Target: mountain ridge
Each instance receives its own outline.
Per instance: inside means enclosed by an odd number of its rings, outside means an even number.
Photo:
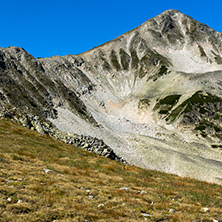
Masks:
[[[169,10],[147,21],[135,29],[118,37],[111,41],[84,53],[76,55],[58,56],[36,59],[25,51],[15,47],[0,50],[0,97],[1,101],[0,107],[11,106],[29,115],[40,116],[43,121],[50,121],[60,131],[70,134],[77,134],[97,138],[113,149],[117,156],[121,156],[129,163],[145,168],[153,169],[217,183],[221,183],[222,174],[221,167],[222,155],[221,151],[222,127],[222,90],[220,77],[222,73],[222,34],[176,10]]]
[[[149,22],[150,22],[150,20],[156,19],[162,17],[166,15],[174,15],[176,13],[182,14],[184,16],[196,21],[198,23],[219,34],[222,33],[222,32],[217,31],[212,28],[209,26],[203,23],[196,20],[189,16],[184,14],[179,10],[173,9],[168,9],[170,10],[165,10],[165,11],[158,15],[153,18],[151,18],[147,20],[140,25],[129,31],[124,33],[117,37],[112,40],[106,42],[94,47],[93,48],[81,53],[75,54],[78,56],[80,56],[95,49],[99,47],[101,47],[114,41],[116,41],[123,36],[128,34],[138,29],[142,26]]]

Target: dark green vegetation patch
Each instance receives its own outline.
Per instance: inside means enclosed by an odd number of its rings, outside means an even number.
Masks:
[[[194,129],[194,131],[201,135],[205,138],[209,138],[213,136],[217,138],[222,139],[222,130],[221,126],[222,120],[222,99],[218,97],[207,92],[197,91],[191,97],[175,108],[173,108],[177,103],[180,98],[180,95],[171,95],[159,100],[153,110],[158,110],[159,114],[163,115],[162,118],[165,118],[168,123],[171,123],[180,117],[182,117],[180,123],[184,126],[189,126]]]
[[[220,139],[222,139],[222,128],[215,122],[208,120],[204,119],[200,121],[201,122],[197,124],[194,130],[195,130],[202,136],[205,138],[208,136],[213,135],[215,136],[213,137],[216,137]]]
[[[204,93],[201,91],[197,91],[199,92],[194,93],[190,98],[186,100],[180,105],[170,113],[166,120],[172,122],[181,115],[184,114],[191,113],[189,112],[195,113],[199,114],[197,113],[203,114],[208,113],[215,112],[216,107],[209,104],[213,104],[222,103],[222,99],[209,93],[202,94]]]
[[[131,59],[132,57],[131,68],[133,69],[137,69],[138,67],[139,59],[137,55],[136,50],[133,49],[129,52],[131,52]]]
[[[214,52],[215,51],[211,50],[212,53],[215,57],[214,58],[217,63],[218,64],[222,64],[222,57]]]
[[[222,148],[222,145],[218,144],[212,144],[211,147],[214,148]]]
[[[138,104],[138,108],[140,109],[144,109],[148,108],[150,104],[150,100],[147,98],[143,98],[142,100],[141,98]]]
[[[198,47],[200,51],[201,57],[207,57],[207,56],[202,46],[200,45],[198,45]]]
[[[121,63],[124,70],[128,70],[129,69],[129,65],[130,61],[131,60],[129,55],[122,49],[120,49],[119,53],[120,55]]]
[[[164,98],[159,100],[156,104],[154,108],[154,112],[155,110],[159,110],[159,114],[165,114],[165,115],[169,113],[173,107],[178,101],[180,99],[181,95],[169,95]]]
[[[111,61],[111,62],[115,69],[118,71],[122,68],[121,67],[118,60],[116,53],[113,49],[110,55]]]
[[[161,65],[161,66],[158,72],[153,79],[153,81],[155,81],[160,77],[166,75],[168,70],[166,66],[165,65]]]

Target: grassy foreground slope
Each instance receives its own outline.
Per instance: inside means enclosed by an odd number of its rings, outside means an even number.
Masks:
[[[211,184],[190,179],[139,168],[119,163],[96,155],[52,139],[52,138],[44,136],[6,120],[0,120],[0,221],[125,221],[214,221],[222,221],[222,186]]]

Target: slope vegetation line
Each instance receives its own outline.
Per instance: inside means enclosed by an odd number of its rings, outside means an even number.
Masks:
[[[48,136],[42,135],[6,120],[0,120],[0,221],[111,221],[142,221],[146,219],[149,221],[222,221],[222,198],[221,200],[222,186],[185,178],[181,178],[177,176],[139,168],[127,165],[110,160],[104,157],[99,157],[94,154],[64,143],[54,140]]]

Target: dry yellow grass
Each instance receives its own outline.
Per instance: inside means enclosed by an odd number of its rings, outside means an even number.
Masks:
[[[127,166],[93,154],[55,140],[47,136],[42,136],[37,133],[5,120],[0,120],[0,221],[97,221],[175,221],[211,221],[215,220],[222,221],[222,187],[218,185],[202,182],[190,179],[139,168],[127,165]],[[210,211],[204,212],[201,208],[208,207]],[[47,169],[52,171],[47,172]]]

